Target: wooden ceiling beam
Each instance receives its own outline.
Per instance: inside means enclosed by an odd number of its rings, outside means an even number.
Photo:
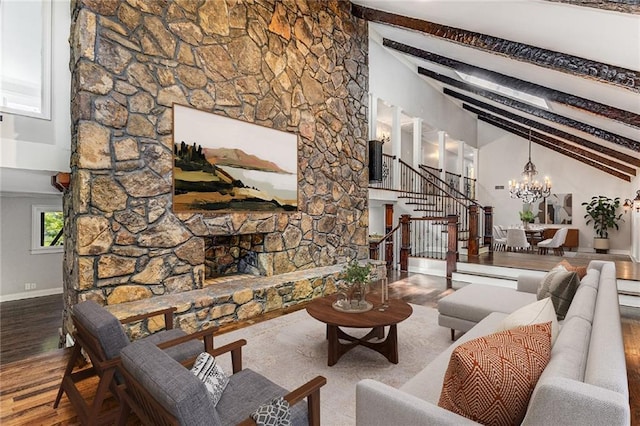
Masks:
[[[546,0],[548,1],[571,4],[575,6],[588,7],[625,13],[634,14],[640,14],[640,4],[635,0],[616,0],[612,1],[594,0]]]
[[[531,131],[531,137],[532,141],[545,147],[594,167],[596,163],[607,166],[607,172],[612,171],[616,171],[628,176],[636,176],[636,170],[623,164],[570,144],[545,134]],[[529,137],[528,129],[517,124],[463,103],[463,108],[477,115],[479,119],[490,120],[492,124],[504,126],[503,130],[509,130],[510,132],[526,139]],[[618,177],[621,175],[614,174]]]
[[[456,88],[481,96],[495,102],[537,117],[545,119],[584,132],[635,151],[640,151],[640,142],[634,140],[623,136],[617,135],[589,125],[530,105],[492,92],[467,83],[462,82],[420,67],[418,69],[419,74]],[[593,129],[593,133],[588,131],[589,126]]]
[[[534,128],[551,135],[564,139],[602,154],[616,159],[633,166],[640,167],[640,159],[612,149],[563,131],[544,124],[510,112],[446,88],[444,88],[444,93],[464,102],[471,104],[498,115],[520,123],[528,127]]]
[[[591,100],[553,89],[469,64],[388,39],[383,38],[383,46],[421,59],[430,62],[520,91],[540,97],[546,100],[563,104],[585,112],[594,114],[640,129],[640,115]],[[516,101],[523,108],[528,108],[532,110],[537,110],[538,114],[556,115],[558,120],[573,122],[571,126],[579,130],[601,138],[608,141],[624,145],[624,138],[578,121],[571,119]]]
[[[481,50],[568,74],[585,78],[620,87],[633,92],[640,93],[640,74],[636,71],[571,55],[497,37],[443,25],[369,8],[352,3],[352,14],[357,17],[368,21],[391,25],[417,31],[455,43]]]

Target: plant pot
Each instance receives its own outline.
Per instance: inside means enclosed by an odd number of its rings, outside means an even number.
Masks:
[[[607,238],[594,238],[594,246],[593,246],[597,254],[598,253],[604,253],[604,254],[608,253],[609,247],[609,239]]]

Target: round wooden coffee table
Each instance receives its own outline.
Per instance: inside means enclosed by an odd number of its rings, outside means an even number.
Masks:
[[[326,324],[327,328],[328,352],[328,365],[332,366],[337,363],[340,357],[356,346],[361,345],[383,354],[391,363],[398,364],[397,329],[396,325],[407,318],[413,313],[410,305],[402,300],[394,299],[389,299],[389,307],[382,311],[377,310],[380,304],[378,298],[367,299],[374,304],[374,309],[361,313],[353,313],[341,312],[333,308],[332,304],[336,301],[337,295],[331,295],[326,297],[315,299],[307,305],[306,310],[312,317]],[[361,338],[356,338],[345,333],[340,327],[357,328],[371,328],[370,332]],[[369,342],[372,338],[384,339],[384,328],[388,326],[389,330],[385,340],[378,342]],[[351,342],[343,344],[340,339]]]

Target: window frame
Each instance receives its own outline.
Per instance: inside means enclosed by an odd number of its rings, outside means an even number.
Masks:
[[[51,83],[52,72],[52,0],[39,0],[42,13],[42,20],[41,24],[42,36],[40,42],[41,61],[40,78],[41,89],[40,92],[40,107],[39,111],[31,111],[27,109],[8,106],[3,106],[0,101],[0,112],[46,120],[51,120],[52,82]],[[0,87],[2,86],[3,80],[2,73],[0,69]],[[0,34],[0,41],[4,37]],[[0,10],[1,14],[7,12]]]
[[[49,212],[62,212],[62,205],[32,205],[32,224],[31,251],[30,249],[31,254],[42,254],[61,253],[64,249],[64,245],[48,246],[43,246],[40,244],[42,233],[41,234],[42,226],[42,214]]]

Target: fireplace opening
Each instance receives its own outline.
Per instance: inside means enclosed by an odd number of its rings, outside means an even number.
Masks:
[[[259,265],[259,254],[264,252],[264,234],[247,234],[243,235],[215,236],[205,238],[205,279],[218,278],[218,277],[241,274],[247,274],[259,276],[265,275]]]

